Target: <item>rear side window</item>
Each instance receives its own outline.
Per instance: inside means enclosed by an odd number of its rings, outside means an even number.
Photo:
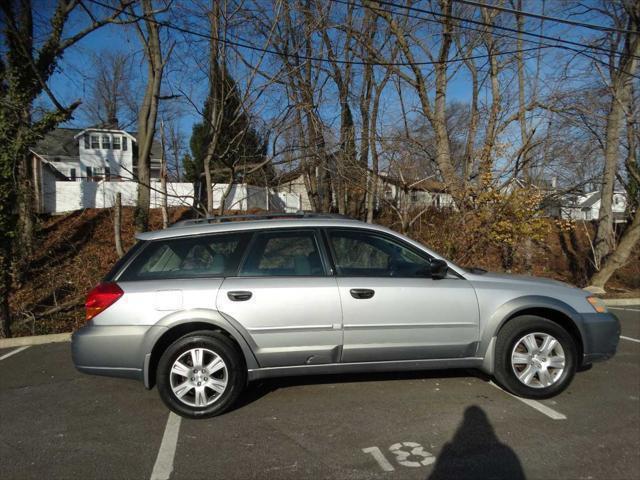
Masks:
[[[184,278],[235,276],[241,258],[249,238],[251,234],[241,233],[190,237],[166,240],[152,241],[135,259],[120,277],[119,280],[124,281]]]
[[[312,231],[295,231],[291,232],[257,233],[249,253],[240,272],[240,276],[325,276],[325,271],[320,256],[316,234]]]

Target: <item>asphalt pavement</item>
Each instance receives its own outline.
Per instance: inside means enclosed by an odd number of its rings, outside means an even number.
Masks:
[[[0,478],[104,478],[239,479],[258,478],[423,479],[478,478],[531,479],[634,479],[640,477],[640,305],[611,309],[621,319],[623,336],[616,357],[577,374],[570,388],[555,398],[538,402],[523,402],[498,388],[478,372],[466,370],[278,379],[251,385],[236,409],[220,417],[198,421],[182,419],[168,412],[154,390],[148,391],[138,382],[79,374],[72,366],[68,342],[0,351]]]

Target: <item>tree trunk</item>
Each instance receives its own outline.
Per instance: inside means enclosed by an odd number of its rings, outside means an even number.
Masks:
[[[635,213],[632,223],[627,228],[622,236],[618,245],[614,252],[606,258],[599,271],[594,274],[590,281],[591,286],[604,290],[605,285],[618,268],[625,265],[634,249],[640,240],[640,208]]]
[[[2,332],[4,337],[8,338],[12,336],[11,325],[11,312],[9,306],[9,296],[11,285],[11,277],[10,273],[11,267],[11,255],[8,241],[3,241],[2,249],[0,252],[0,318],[2,326]]]
[[[169,227],[167,189],[167,172],[165,144],[165,136],[164,123],[162,120],[161,125],[161,158],[160,179],[161,201],[161,208],[163,223],[163,230]]]
[[[594,258],[596,267],[600,266],[605,257],[614,249],[615,239],[613,224],[612,202],[618,164],[620,140],[620,131],[624,113],[620,97],[614,93],[611,99],[610,109],[607,118],[604,163],[604,168],[601,187],[601,203],[599,213],[598,227],[594,243]]]
[[[610,70],[611,83],[609,87],[611,91],[610,108],[607,116],[605,137],[604,168],[601,189],[601,201],[598,226],[595,239],[594,252],[594,263],[598,268],[615,247],[615,234],[613,226],[613,220],[612,203],[618,165],[621,129],[625,106],[631,104],[629,100],[631,93],[631,80],[636,73],[640,51],[640,38],[638,31],[640,20],[640,3],[629,2],[625,9],[628,16],[627,28],[629,32],[623,37],[624,47],[618,61],[618,65],[611,65]]]
[[[232,169],[229,177],[230,177],[228,182],[226,186],[221,195],[219,208],[218,209],[218,215],[224,215],[225,211],[225,207],[226,201],[232,189],[233,185],[233,181],[235,177],[235,174]]]
[[[120,257],[124,256],[124,251],[122,246],[121,229],[121,217],[122,207],[121,192],[117,192],[116,195],[114,209],[114,237],[116,253]]]
[[[146,26],[147,36],[143,41],[148,64],[147,69],[148,73],[147,84],[142,106],[139,113],[137,146],[138,150],[137,169],[138,188],[137,193],[137,201],[134,218],[136,231],[141,232],[148,229],[150,202],[150,162],[151,150],[155,134],[161,83],[163,74],[164,64],[160,39],[159,26],[154,20],[153,6],[151,0],[142,0],[142,5],[145,18],[144,22]]]

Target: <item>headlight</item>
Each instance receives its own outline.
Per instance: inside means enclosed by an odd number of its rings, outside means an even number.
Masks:
[[[591,305],[597,313],[607,313],[607,307],[603,299],[597,297],[591,296],[590,296],[585,299],[591,304]]]

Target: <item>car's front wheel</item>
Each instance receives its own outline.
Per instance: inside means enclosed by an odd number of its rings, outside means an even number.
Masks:
[[[569,385],[575,373],[578,363],[576,346],[572,337],[563,327],[552,321],[541,317],[528,315],[515,318],[506,323],[498,335],[495,354],[495,378],[501,385],[512,393],[526,398],[548,398],[561,392]]]
[[[208,418],[223,413],[231,407],[240,394],[246,383],[246,368],[242,358],[232,342],[221,332],[198,331],[180,338],[167,348],[160,359],[157,370],[157,382],[158,390],[163,401],[173,412],[188,418]]]

